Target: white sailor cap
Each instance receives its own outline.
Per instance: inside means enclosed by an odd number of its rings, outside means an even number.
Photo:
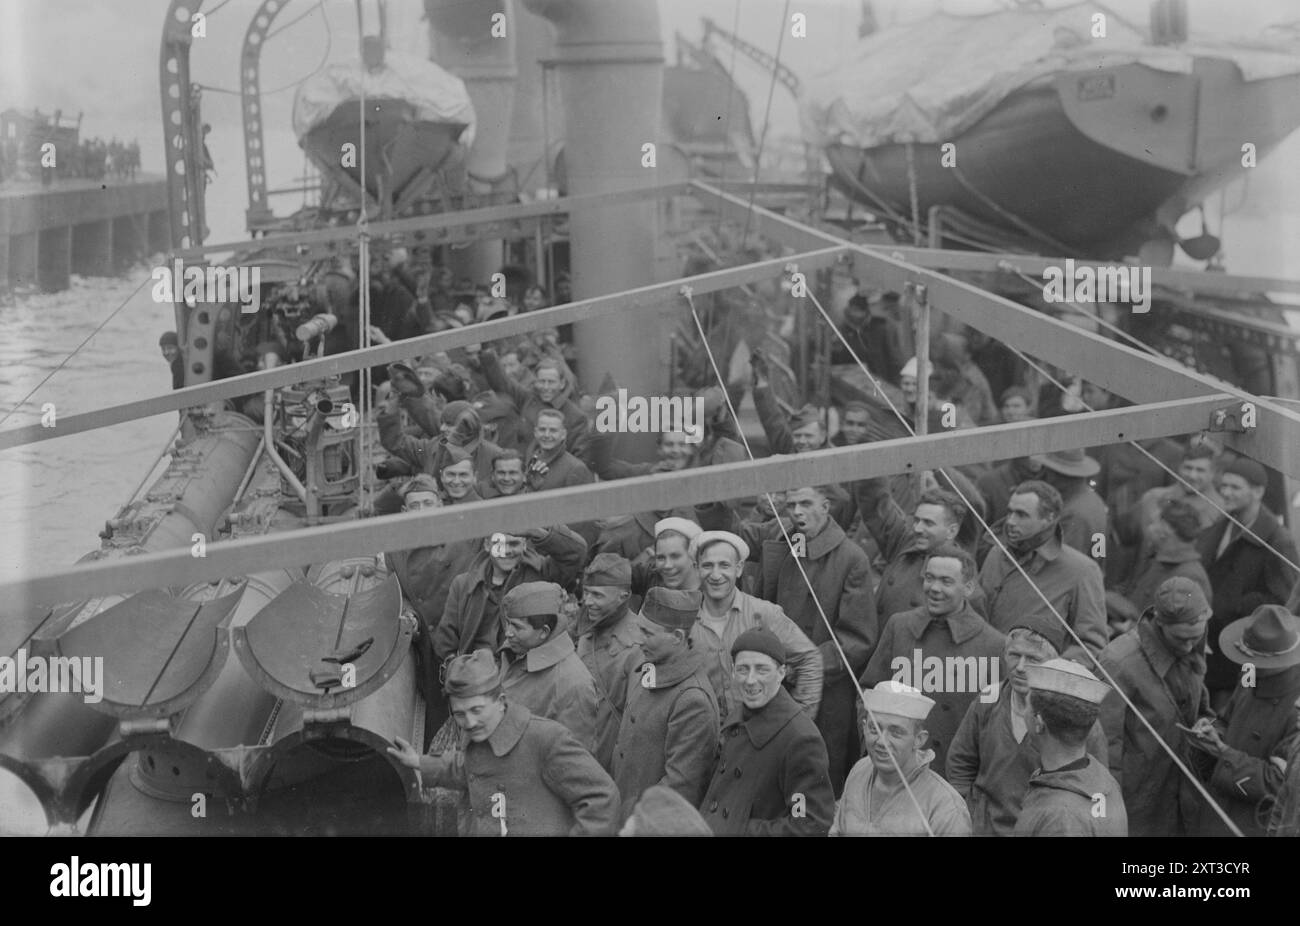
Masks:
[[[731,532],[714,530],[701,532],[691,542],[688,552],[692,558],[697,558],[700,551],[706,546],[715,542],[724,542],[732,546],[737,552],[741,562],[747,561],[750,554],[750,549],[747,543],[739,536]]]
[[[925,720],[936,702],[923,694],[917,689],[893,679],[879,682],[874,688],[864,692],[864,701],[868,709],[874,714],[888,714],[918,720]]]
[[[1053,692],[1070,696],[1095,704],[1101,704],[1110,689],[1109,685],[1095,677],[1089,670],[1075,662],[1057,657],[1041,664],[1025,666],[1028,686],[1034,690]]]
[[[703,531],[700,525],[686,518],[678,517],[669,517],[657,521],[654,525],[654,533],[656,537],[665,531],[675,531],[684,535],[689,543]]]

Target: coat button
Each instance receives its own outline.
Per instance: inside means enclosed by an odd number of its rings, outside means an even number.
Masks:
[[[729,809],[724,807],[721,814],[724,819],[729,817]]]
[[[709,812],[716,812],[718,806],[718,802],[719,801],[715,800],[710,803]]]
[[[737,767],[734,771],[734,777],[738,779],[742,776],[742,769]]]
[[[947,703],[943,703],[941,706],[943,711],[951,711],[951,705]]]

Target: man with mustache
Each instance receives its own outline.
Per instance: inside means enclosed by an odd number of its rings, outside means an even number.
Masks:
[[[387,751],[406,767],[419,770],[424,787],[444,786],[468,791],[470,809],[469,834],[483,836],[532,835],[614,835],[619,806],[618,790],[610,777],[562,724],[531,714],[526,707],[506,700],[499,667],[489,651],[480,650],[454,658],[447,666],[444,688],[454,719],[464,738],[463,747],[425,756],[399,736]]]

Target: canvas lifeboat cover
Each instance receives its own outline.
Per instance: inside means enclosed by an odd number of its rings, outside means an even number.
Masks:
[[[356,62],[329,66],[303,83],[296,92],[293,109],[293,128],[300,143],[311,130],[325,123],[340,104],[357,102],[364,88],[365,97],[372,99],[399,99],[410,103],[420,121],[466,126],[458,140],[467,148],[472,145],[476,115],[463,81],[432,62],[417,56],[387,50],[383,67],[371,72],[364,71]]]
[[[1300,60],[1293,45],[1204,41],[1194,36],[1185,44],[1173,47],[1147,45],[1145,32],[1102,5],[1089,3],[1048,10],[1007,10],[980,16],[939,15],[878,31],[862,40],[844,63],[832,71],[808,82],[799,106],[801,126],[806,140],[821,147],[839,143],[862,148],[909,142],[935,144],[952,140],[987,114],[1011,93],[1063,70],[1109,67],[1138,63],[1164,71],[1190,73],[1195,57],[1227,58],[1237,64],[1248,82],[1300,73]],[[1105,38],[1093,38],[1094,15],[1105,14]]]

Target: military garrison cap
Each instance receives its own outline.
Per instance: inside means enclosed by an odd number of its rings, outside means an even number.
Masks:
[[[510,590],[502,600],[502,615],[507,619],[511,619],[556,614],[561,614],[564,595],[562,588],[555,583],[543,582],[529,582],[521,584]]]
[[[444,691],[448,697],[466,698],[486,694],[498,688],[500,684],[500,669],[492,653],[484,648],[471,653],[455,656],[445,666]]]
[[[632,577],[630,562],[622,556],[611,553],[602,553],[595,556],[584,572],[584,585],[588,587],[605,587],[630,588]]]
[[[668,629],[689,629],[697,620],[702,599],[701,592],[693,590],[677,590],[659,586],[647,590],[641,612],[643,618]]]

